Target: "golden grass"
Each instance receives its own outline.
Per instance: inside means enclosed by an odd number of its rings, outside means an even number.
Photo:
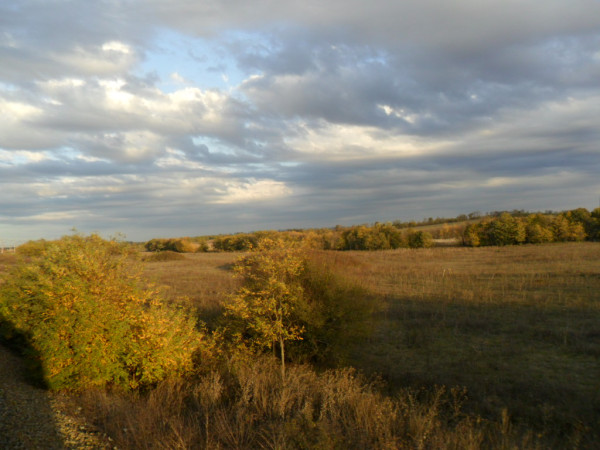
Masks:
[[[466,405],[472,412],[485,418],[500,420],[505,410],[518,426],[540,433],[548,442],[573,443],[579,440],[600,439],[600,310],[600,245],[596,243],[567,243],[505,247],[406,249],[375,252],[324,252],[323,256],[335,270],[366,287],[386,308],[380,313],[374,336],[354,351],[353,365],[368,373],[380,373],[389,384],[391,393],[398,392],[407,386],[423,386],[429,389],[436,385],[466,386],[469,398]],[[190,296],[193,302],[208,310],[235,289],[236,281],[227,269],[237,256],[229,254],[186,255],[189,261],[147,264],[148,273],[170,285],[175,292]],[[217,309],[212,311],[213,317],[219,314]]]
[[[118,448],[133,449],[299,449],[424,449],[541,448],[530,435],[522,436],[512,430],[509,421],[494,423],[475,418],[462,412],[464,391],[438,388],[429,392],[405,390],[396,400],[382,395],[375,386],[351,369],[330,370],[319,374],[307,366],[293,365],[282,380],[275,359],[260,357],[249,360],[231,360],[228,365],[194,380],[174,380],[163,383],[146,395],[116,395],[103,392],[85,392],[76,401],[86,416],[111,437]]]
[[[175,298],[183,296],[189,298],[192,306],[198,308],[202,319],[209,322],[221,313],[222,302],[236,290],[239,285],[239,280],[233,277],[232,265],[240,255],[232,253],[196,253],[192,254],[182,254],[185,259],[172,261],[147,261],[144,265],[144,272],[148,279],[166,288],[167,298]]]
[[[383,374],[393,388],[409,385],[432,386],[437,384],[466,386],[471,400],[469,404],[473,411],[486,417],[498,417],[505,408],[517,423],[559,440],[568,435],[572,441],[581,436],[591,442],[599,437],[600,416],[600,246],[596,243],[581,243],[493,248],[443,248],[343,254],[350,262],[338,265],[351,277],[362,280],[373,291],[385,299],[388,308],[382,313],[376,335],[355,354],[355,364],[365,370]]]

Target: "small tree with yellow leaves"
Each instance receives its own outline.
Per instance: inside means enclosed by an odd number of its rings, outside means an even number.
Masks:
[[[298,248],[279,239],[264,238],[259,242],[250,255],[239,259],[234,269],[244,280],[244,285],[238,291],[226,307],[226,316],[230,321],[239,342],[249,343],[254,350],[269,349],[275,353],[279,350],[282,377],[285,377],[285,342],[302,339],[303,327],[294,320],[294,311],[303,294],[300,278],[303,268],[304,260]]]

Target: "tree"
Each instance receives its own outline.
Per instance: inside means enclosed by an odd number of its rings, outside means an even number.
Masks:
[[[526,242],[533,244],[546,243],[552,242],[554,238],[550,220],[541,214],[532,214],[527,217],[526,234]]]
[[[589,234],[589,238],[592,240],[600,240],[600,207],[594,209],[591,214],[591,229]]]
[[[240,259],[235,266],[236,272],[244,279],[244,283],[226,307],[225,316],[233,320],[234,333],[239,340],[249,342],[253,348],[269,348],[275,353],[278,345],[281,364],[281,375],[285,377],[285,342],[302,339],[303,327],[294,320],[294,311],[302,296],[302,288],[299,281],[299,277],[303,269],[303,259],[298,248],[286,245],[279,239],[264,238],[260,241],[250,256]]]
[[[561,213],[554,218],[552,225],[555,240],[560,242],[569,241],[581,241],[585,240],[586,235],[584,227],[580,222],[574,221],[570,221],[568,217],[565,213]]]
[[[504,212],[490,222],[487,227],[487,236],[490,245],[496,245],[500,246],[509,245],[520,244],[524,242],[526,238],[526,232],[525,227],[522,221],[508,213]]]
[[[433,246],[433,239],[430,233],[425,231],[418,231],[410,230],[407,239],[409,248],[428,248]]]
[[[480,237],[481,227],[479,223],[471,223],[466,226],[463,235],[463,244],[467,246],[476,247],[481,246],[481,241]]]

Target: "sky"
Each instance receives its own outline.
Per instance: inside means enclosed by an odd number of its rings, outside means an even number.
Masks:
[[[318,0],[78,0],[0,0],[0,241],[21,242],[32,239],[54,239],[77,229],[80,233],[121,234],[136,242],[158,237],[192,236],[271,229],[305,228],[454,216],[475,212],[520,209],[539,211],[597,207],[600,195],[600,0]]]

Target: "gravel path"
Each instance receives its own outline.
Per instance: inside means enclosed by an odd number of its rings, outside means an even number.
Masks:
[[[46,450],[79,449],[103,449],[112,448],[107,444],[108,440],[97,433],[80,418],[67,413],[65,407],[64,399],[57,395],[33,386],[25,380],[26,369],[21,358],[12,353],[0,344],[0,449],[6,450],[21,449],[41,449]]]

